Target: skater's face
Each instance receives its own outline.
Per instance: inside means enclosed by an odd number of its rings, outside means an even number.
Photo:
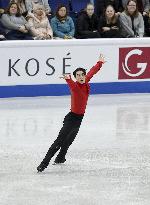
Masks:
[[[84,73],[82,72],[84,71],[77,71],[76,73],[76,77],[75,77],[78,83],[79,82],[81,84],[85,83],[85,77],[86,77]]]

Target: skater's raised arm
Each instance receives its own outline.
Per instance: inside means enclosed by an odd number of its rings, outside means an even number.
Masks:
[[[101,54],[100,53],[99,60],[96,65],[93,66],[87,74],[86,77],[86,82],[89,82],[93,76],[94,75],[99,71],[102,66],[102,64],[104,64],[106,62],[103,55]]]
[[[67,84],[68,84],[70,89],[74,89],[76,86],[75,82],[72,80],[71,75],[72,74],[64,74],[59,78],[62,79],[66,80]]]

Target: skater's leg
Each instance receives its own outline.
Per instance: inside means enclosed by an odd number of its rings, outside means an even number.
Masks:
[[[64,139],[65,134],[64,136],[65,132],[67,136],[68,132],[67,133],[64,125],[61,130],[57,138],[51,146],[48,151],[41,163],[37,168],[38,172],[42,172],[45,168],[47,168],[48,165],[51,159],[60,148],[61,145]]]
[[[55,163],[63,163],[67,160],[65,160],[65,156],[70,145],[71,145],[75,138],[79,130],[83,117],[84,116],[80,116],[76,115],[74,116],[74,120],[72,124],[72,128],[66,137],[61,146],[61,147],[60,151],[55,160]]]
[[[55,160],[55,163],[64,163],[66,161],[65,156],[68,150],[68,149],[74,140],[79,130],[79,128],[76,128],[72,129],[72,131],[68,134],[67,138],[66,138],[61,146],[61,147],[60,151]]]
[[[57,138],[51,146],[48,151],[46,155],[40,165],[37,167],[38,171],[43,171],[48,165],[51,159],[54,155],[60,148],[63,143],[63,142],[68,134],[71,130],[72,129],[72,125],[73,121],[72,123],[70,112],[64,119],[63,126],[61,129]]]
[[[71,129],[71,125],[70,127],[68,123],[67,124],[65,123],[63,127],[61,129],[57,138],[51,146],[48,151],[42,162],[47,165],[48,165],[51,159],[60,148],[63,143],[63,141],[65,141],[66,136],[67,136]]]

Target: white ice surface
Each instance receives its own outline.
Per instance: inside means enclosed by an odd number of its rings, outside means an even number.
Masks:
[[[86,113],[78,135],[74,142],[71,146],[66,157],[68,161],[63,165],[52,166],[54,158],[46,170],[38,175],[36,168],[44,157],[49,147],[56,137],[62,125],[63,118],[69,110],[70,97],[51,97],[7,99],[0,99],[0,205],[150,205],[150,94],[131,94],[129,95],[104,95],[90,96]]]

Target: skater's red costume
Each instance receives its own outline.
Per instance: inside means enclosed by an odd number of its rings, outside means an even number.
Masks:
[[[71,112],[78,114],[84,115],[86,107],[89,94],[90,88],[90,87],[89,83],[88,83],[93,76],[95,74],[99,71],[102,66],[103,63],[100,61],[94,66],[93,66],[87,74],[86,77],[86,82],[83,84],[78,83],[80,82],[74,82],[71,78],[71,76],[70,75],[70,79],[66,79],[66,81],[68,84],[70,88],[71,94]]]

